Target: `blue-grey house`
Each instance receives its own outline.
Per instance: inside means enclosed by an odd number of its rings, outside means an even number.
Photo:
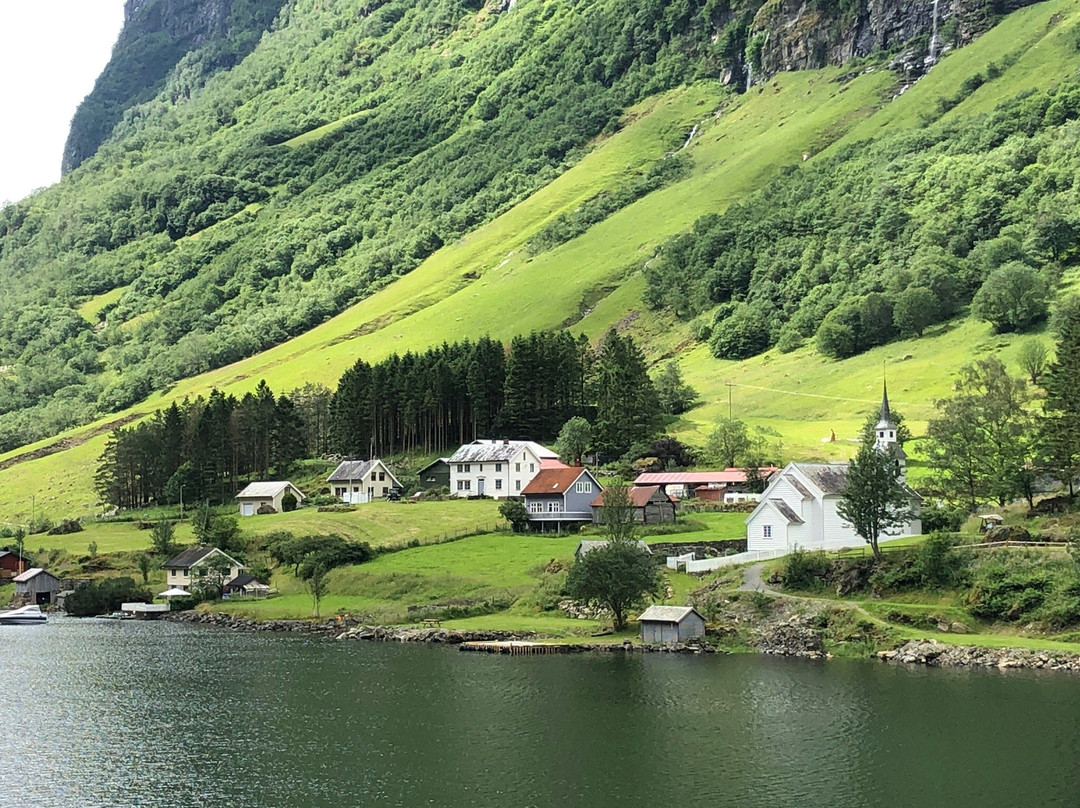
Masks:
[[[541,469],[522,491],[533,529],[562,531],[592,521],[591,501],[603,490],[593,474],[583,467]]]

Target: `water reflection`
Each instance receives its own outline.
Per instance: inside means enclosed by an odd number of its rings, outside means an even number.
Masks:
[[[754,657],[689,657],[598,655],[527,658],[461,654],[454,649],[336,642],[287,636],[245,635],[175,625],[56,620],[43,627],[0,627],[0,695],[8,708],[0,729],[0,806],[345,806],[680,806],[1071,805],[1080,804],[1080,682],[1067,676],[910,670],[871,663],[802,661]]]

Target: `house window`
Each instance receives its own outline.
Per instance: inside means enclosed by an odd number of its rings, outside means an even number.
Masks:
[[[436,478],[434,476],[430,476],[426,478],[426,482],[431,483],[435,482]]]
[[[481,463],[478,467],[478,472],[483,472],[483,466]]]
[[[354,486],[353,488],[353,492],[355,493],[359,493],[360,489],[359,486]],[[344,494],[344,489],[343,492]]]
[[[591,481],[577,481],[575,489],[576,493],[583,494],[589,494],[592,490]]]
[[[532,474],[535,470],[535,466],[534,462],[529,464],[529,470]]]
[[[520,491],[522,486],[521,484],[521,480],[520,479],[515,481],[515,490]]]
[[[464,473],[469,473],[471,470],[471,465],[469,464],[465,464],[464,469]]]
[[[457,467],[457,472],[459,473],[463,473],[464,469],[464,468],[463,464],[458,464]]]
[[[388,489],[385,485],[382,488],[382,496],[384,497],[387,495]]]
[[[376,481],[377,477],[376,473],[373,471],[371,475],[371,481]]]
[[[515,471],[520,472],[521,470],[521,464],[522,463],[519,462],[515,463]]]
[[[457,484],[457,490],[461,491],[462,490],[464,489],[464,481],[458,479]]]
[[[496,473],[501,472],[501,463],[496,463],[495,466],[495,471]]]
[[[558,513],[563,511],[563,506],[561,502],[555,501],[551,501],[547,503],[547,509],[549,513]]]
[[[763,528],[763,538],[772,538],[772,525],[764,525]]]
[[[172,571],[171,569],[171,576],[175,578],[177,574],[177,572],[174,568]]]
[[[471,480],[465,480],[463,481],[465,490],[471,490]]]
[[[532,513],[541,513],[543,509],[543,503],[534,501],[529,503],[529,511]]]
[[[385,481],[385,472],[379,472],[378,478],[380,482],[381,482]]]
[[[496,479],[495,482],[495,489],[497,490],[501,490],[502,488],[502,480],[500,479]]]

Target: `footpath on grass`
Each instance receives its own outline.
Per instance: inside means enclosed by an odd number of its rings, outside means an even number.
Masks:
[[[1025,638],[1025,642],[1036,647],[1024,648],[997,644],[1003,639],[994,635],[977,635],[965,634],[964,639],[981,636],[996,645],[981,645],[928,637],[909,639],[894,649],[876,651],[876,658],[888,663],[938,667],[1054,670],[1075,673],[1080,672],[1080,652],[1061,648],[1061,641]],[[821,608],[799,609],[788,619],[788,642],[816,648],[819,638],[824,649],[828,626],[821,627],[823,613],[844,608],[858,615],[859,619],[880,626],[886,630],[895,630],[894,626],[870,614],[858,602],[838,602],[830,599],[787,594],[768,588],[763,579],[764,564],[755,564],[746,568],[738,592],[748,592],[792,603],[815,604]]]

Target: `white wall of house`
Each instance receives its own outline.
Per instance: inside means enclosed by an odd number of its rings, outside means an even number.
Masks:
[[[541,469],[541,460],[529,447],[524,447],[508,461],[491,461],[464,463],[450,462],[450,488],[452,495],[460,497],[485,496],[497,499],[521,495],[522,491]]]
[[[757,508],[746,520],[749,553],[779,550],[789,551],[796,546],[805,549],[826,549],[831,550],[864,546],[865,542],[837,512],[841,497],[834,494],[826,495],[806,476],[800,472],[796,463],[790,465],[774,477]],[[882,537],[882,541],[921,533],[921,520],[916,518],[904,526]],[[770,500],[782,500],[803,522],[791,521]],[[797,481],[811,496],[804,495],[792,481]]]
[[[166,570],[166,582],[169,588],[177,587],[184,588],[190,587],[193,579],[193,570],[215,555],[212,553],[201,559],[189,568],[185,569],[172,569]],[[238,576],[244,569],[243,565],[236,564],[230,565],[230,572],[225,580],[226,582]]]
[[[362,479],[329,482],[333,495],[345,503],[354,504],[363,504],[381,498],[386,498],[391,488],[399,486],[397,480],[381,460],[375,463]]]

